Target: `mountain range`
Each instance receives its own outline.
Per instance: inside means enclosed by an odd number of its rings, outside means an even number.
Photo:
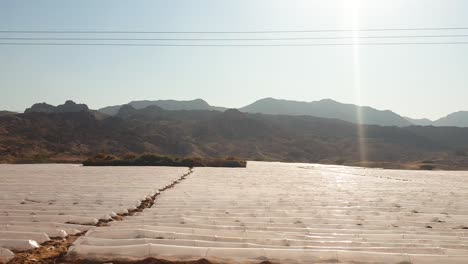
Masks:
[[[468,111],[462,111],[448,115],[449,116],[434,121],[427,119],[415,119],[401,116],[389,110],[378,110],[372,107],[341,103],[330,99],[310,102],[305,102],[268,98],[264,98],[237,110],[248,113],[256,113],[274,115],[311,116],[336,119],[354,123],[375,125],[404,127],[413,125],[424,126],[449,126],[468,127]],[[187,101],[166,100],[148,101],[133,101],[128,104],[137,109],[142,109],[148,106],[157,106],[167,110],[206,110],[223,111],[228,108],[212,106],[202,99]],[[109,115],[116,115],[123,105],[117,105],[98,109],[99,112]]]
[[[405,127],[414,125],[419,126],[445,126],[468,127],[468,111],[461,111],[453,113],[434,121],[427,119],[415,119],[408,117],[401,116],[396,113],[389,110],[380,110],[366,106],[359,106],[352,104],[345,104],[330,99],[326,99],[318,101],[306,102],[268,98],[263,98],[252,103],[237,110],[247,113],[256,113],[272,115],[307,116],[336,119],[358,124],[376,125]],[[197,110],[224,111],[229,108],[209,105],[206,101],[200,99],[182,101],[172,100],[149,100],[133,101],[127,104],[137,109],[143,109],[149,106],[157,106],[163,109],[171,111],[184,110]],[[86,104],[77,104],[70,100],[61,105],[55,106],[45,103],[38,103],[25,110],[25,113],[36,112],[52,113],[61,112],[71,112],[90,111],[100,118],[107,116],[115,116],[123,105],[117,105],[105,107],[97,110],[90,110]],[[15,114],[15,112],[5,111],[0,111],[0,116]]]
[[[170,111],[179,110],[206,110],[225,111],[227,108],[212,106],[205,101],[201,99],[197,99],[193,100],[186,101],[168,100],[159,100],[151,101],[147,100],[137,101],[132,101],[126,105],[130,105],[136,109],[141,109],[145,108],[149,106],[157,106],[162,108],[166,110],[172,110]],[[110,106],[99,109],[98,111],[109,115],[116,115],[119,111],[122,105],[116,105],[114,106]]]
[[[50,113],[71,112],[75,112],[88,111],[90,110],[86,104],[77,104],[71,100],[67,100],[64,104],[56,106],[51,105],[46,103],[37,103],[30,107],[32,108],[28,108],[23,112],[28,113],[37,112]]]
[[[385,167],[424,161],[436,164],[438,168],[468,168],[468,128],[423,126],[405,126],[394,113],[365,108],[361,109],[369,121],[377,115],[388,114],[393,122],[400,122],[403,126],[359,125],[341,120],[334,116],[327,118],[288,112],[288,115],[255,113],[271,109],[250,106],[246,109],[231,109],[220,111],[196,99],[199,107],[204,107],[209,109],[187,110],[168,110],[150,103],[146,107],[138,109],[131,104],[120,106],[115,114],[111,115],[91,110],[86,106],[69,101],[63,105],[50,107],[42,104],[31,107],[26,113],[0,116],[0,162],[28,162],[77,161],[98,153],[107,153],[119,155],[130,153],[138,154],[147,152],[178,156],[222,157],[233,156],[250,160],[333,163],[354,165],[363,159]],[[273,98],[261,103],[268,106],[277,102]],[[365,146],[365,157],[362,156],[362,146]],[[324,101],[325,105],[337,103]],[[345,105],[347,110],[354,106]],[[177,108],[185,105],[179,102]],[[311,106],[300,104],[307,109]],[[353,114],[343,117],[353,118]]]
[[[239,109],[241,112],[268,114],[271,115],[284,115],[301,116],[305,115],[326,118],[337,119],[354,123],[369,124],[389,126],[398,126],[400,127],[413,125],[411,122],[389,110],[381,111],[370,107],[362,106],[358,106],[350,104],[344,104],[328,99],[312,102],[302,102],[286,100],[280,100],[272,98],[266,98],[257,101],[249,105]]]

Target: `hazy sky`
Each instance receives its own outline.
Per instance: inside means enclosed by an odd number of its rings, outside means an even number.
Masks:
[[[62,103],[67,99],[85,103],[94,108],[142,99],[187,99],[202,98],[213,105],[240,107],[264,97],[311,101],[329,98],[348,103],[359,102],[380,109],[390,109],[402,115],[413,117],[439,118],[451,112],[468,109],[468,45],[406,46],[360,46],[356,64],[352,46],[276,47],[120,47],[98,46],[0,46],[0,109],[21,110],[36,102]],[[0,30],[63,30],[214,31],[301,30],[326,29],[347,29],[353,27],[353,15],[358,1],[308,0],[159,0],[135,1],[111,0],[40,0],[0,0]],[[468,27],[468,0],[360,0],[359,28],[371,28]],[[308,37],[353,36],[349,32],[339,33],[264,35],[168,35],[139,35],[134,37],[249,37]],[[440,32],[410,32],[360,33],[361,35],[446,34],[468,34],[468,30]],[[356,95],[354,77],[356,65],[360,64],[361,84],[360,99]],[[400,41],[468,41],[468,37],[453,39],[395,40]],[[1,37],[24,36],[1,33]],[[107,37],[128,37],[119,35]]]

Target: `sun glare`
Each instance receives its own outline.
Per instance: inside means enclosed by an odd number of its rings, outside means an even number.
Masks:
[[[350,14],[351,19],[350,23],[353,30],[352,32],[353,42],[352,48],[353,50],[353,85],[355,93],[355,99],[356,105],[361,106],[362,104],[362,88],[361,77],[360,44],[360,20],[359,22],[361,5],[360,0],[350,0],[345,2],[345,6],[347,10]],[[360,161],[367,161],[366,135],[364,126],[362,125],[365,121],[360,107],[356,108],[357,113],[358,140],[360,156]]]

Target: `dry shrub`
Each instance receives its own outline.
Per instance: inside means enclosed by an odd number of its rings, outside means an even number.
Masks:
[[[193,157],[181,158],[152,154],[144,154],[139,156],[129,155],[125,155],[121,158],[111,155],[103,154],[99,154],[82,162],[84,166],[165,166],[188,167],[192,168],[195,167],[246,167],[247,163],[245,160],[240,160],[234,157],[230,157],[223,159],[204,159],[200,157]]]
[[[425,164],[421,165],[418,167],[422,170],[434,170],[436,167],[433,165],[428,164]]]

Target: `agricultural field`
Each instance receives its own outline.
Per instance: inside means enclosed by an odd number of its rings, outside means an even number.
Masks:
[[[177,168],[161,167],[157,169],[149,168],[114,168],[84,167],[77,165],[0,165],[0,262],[6,262],[12,259],[16,253],[34,250],[44,244],[50,247],[56,246],[57,238],[62,239],[79,236],[94,226],[100,225],[136,210],[149,198],[157,194],[159,190],[171,184],[187,172],[188,168]]]
[[[467,263],[468,255],[468,174],[464,172],[418,171],[405,171],[308,164],[249,162],[247,168],[196,168],[191,171],[185,168],[153,167],[84,167],[73,165],[3,165],[0,170],[1,215],[0,220],[0,251],[4,262],[23,252],[45,244],[50,237],[76,235],[76,240],[71,241],[61,262],[70,263],[91,261],[102,262],[128,262],[143,261],[151,258],[185,262],[203,259],[213,263],[371,263]],[[155,197],[154,205],[136,210],[149,197]]]

